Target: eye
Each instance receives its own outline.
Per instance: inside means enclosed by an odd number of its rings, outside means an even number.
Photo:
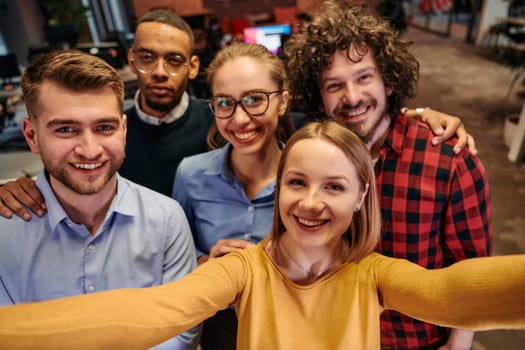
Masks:
[[[116,125],[108,124],[103,124],[96,127],[96,131],[103,134],[111,134],[115,132],[117,127]]]
[[[343,192],[345,190],[344,186],[341,185],[336,183],[331,183],[333,184],[328,184],[327,187],[328,190],[338,192]]]
[[[138,60],[146,64],[155,62],[156,60],[155,56],[154,56],[151,54],[146,52],[142,52],[138,54]]]
[[[343,85],[342,83],[329,83],[324,86],[324,90],[327,92],[332,93],[330,92],[335,92],[341,89]]]
[[[71,134],[75,132],[76,131],[73,127],[69,126],[63,126],[54,130],[55,133],[62,134],[62,135]]]
[[[245,95],[242,99],[242,101],[245,106],[253,106],[258,105],[264,102],[266,98],[266,95],[262,93],[251,93],[247,95]]]
[[[368,73],[364,74],[363,73],[360,77],[359,75],[359,80],[360,82],[364,82],[369,81],[372,77],[372,75]]]
[[[217,96],[215,97],[214,98],[214,102],[215,108],[222,109],[228,109],[232,107],[234,103],[232,98],[230,98],[223,96]]]
[[[301,187],[305,185],[304,181],[300,179],[290,179],[287,184],[293,187]]]
[[[185,60],[183,57],[179,56],[170,56],[166,58],[166,62],[171,66],[178,67],[184,65],[185,61]]]

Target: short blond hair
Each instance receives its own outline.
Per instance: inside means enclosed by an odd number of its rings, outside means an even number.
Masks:
[[[342,150],[356,171],[361,191],[365,190],[368,183],[368,192],[359,211],[354,213],[352,221],[346,232],[344,233],[343,238],[348,244],[348,253],[344,260],[351,262],[358,262],[374,250],[380,238],[381,224],[380,209],[377,194],[375,175],[369,151],[360,138],[350,130],[336,122],[327,120],[320,122],[312,122],[295,132],[290,138],[283,151],[278,167],[276,183],[274,216],[272,229],[265,240],[277,240],[286,230],[279,214],[279,202],[282,177],[288,154],[297,142],[306,139],[321,139],[327,141]]]
[[[36,60],[23,72],[21,79],[21,86],[26,106],[30,117],[36,117],[38,108],[38,102],[42,84],[46,81],[54,82],[68,89],[76,91],[94,90],[106,87],[110,87],[115,94],[121,111],[123,107],[124,91],[124,85],[122,77],[113,67],[103,60],[95,56],[76,50],[65,50],[63,51],[56,51],[38,56]]]

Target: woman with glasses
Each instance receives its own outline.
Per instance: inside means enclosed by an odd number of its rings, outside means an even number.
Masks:
[[[209,106],[215,117],[215,122],[208,134],[208,144],[213,150],[206,153],[185,158],[178,167],[173,188],[173,196],[184,208],[193,233],[200,264],[233,251],[253,246],[265,237],[270,230],[273,216],[275,176],[283,145],[291,131],[290,120],[287,111],[289,96],[285,67],[280,59],[261,45],[238,43],[226,47],[219,52],[207,69],[207,78],[213,95],[209,100]],[[215,349],[235,349],[237,320],[233,309],[226,309],[205,322],[201,345],[204,350]]]

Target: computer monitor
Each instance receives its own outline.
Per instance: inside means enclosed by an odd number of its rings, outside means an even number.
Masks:
[[[243,35],[244,33],[244,41],[247,43],[255,43],[260,44],[264,46],[277,55],[279,49],[283,44],[282,40],[283,36],[290,35],[291,33],[291,26],[287,24],[278,24],[276,25],[260,26],[254,27],[250,27],[244,28]]]

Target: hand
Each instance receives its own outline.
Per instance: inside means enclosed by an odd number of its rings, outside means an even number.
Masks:
[[[252,242],[247,241],[238,239],[219,239],[215,245],[211,247],[210,252],[208,259],[216,258],[227,254],[239,249],[243,249],[248,248],[255,246]]]
[[[474,138],[468,134],[464,126],[459,117],[449,115],[427,108],[425,108],[421,116],[421,120],[429,125],[432,130],[437,136],[432,140],[433,145],[436,145],[445,141],[457,134],[458,140],[454,147],[454,153],[457,154],[463,150],[465,146],[468,146],[470,153],[477,156],[477,151]]]
[[[473,331],[464,330],[460,329],[452,329],[450,335],[446,344],[438,348],[438,350],[467,350],[471,349],[474,333]]]
[[[22,206],[24,205],[30,209],[34,213],[39,216],[44,215],[46,208],[44,200],[40,192],[36,186],[35,181],[26,177],[20,177],[16,180],[7,182],[4,186],[0,186],[0,215],[7,218],[11,218],[14,212],[15,213],[28,222],[32,217],[31,213],[25,208]]]

